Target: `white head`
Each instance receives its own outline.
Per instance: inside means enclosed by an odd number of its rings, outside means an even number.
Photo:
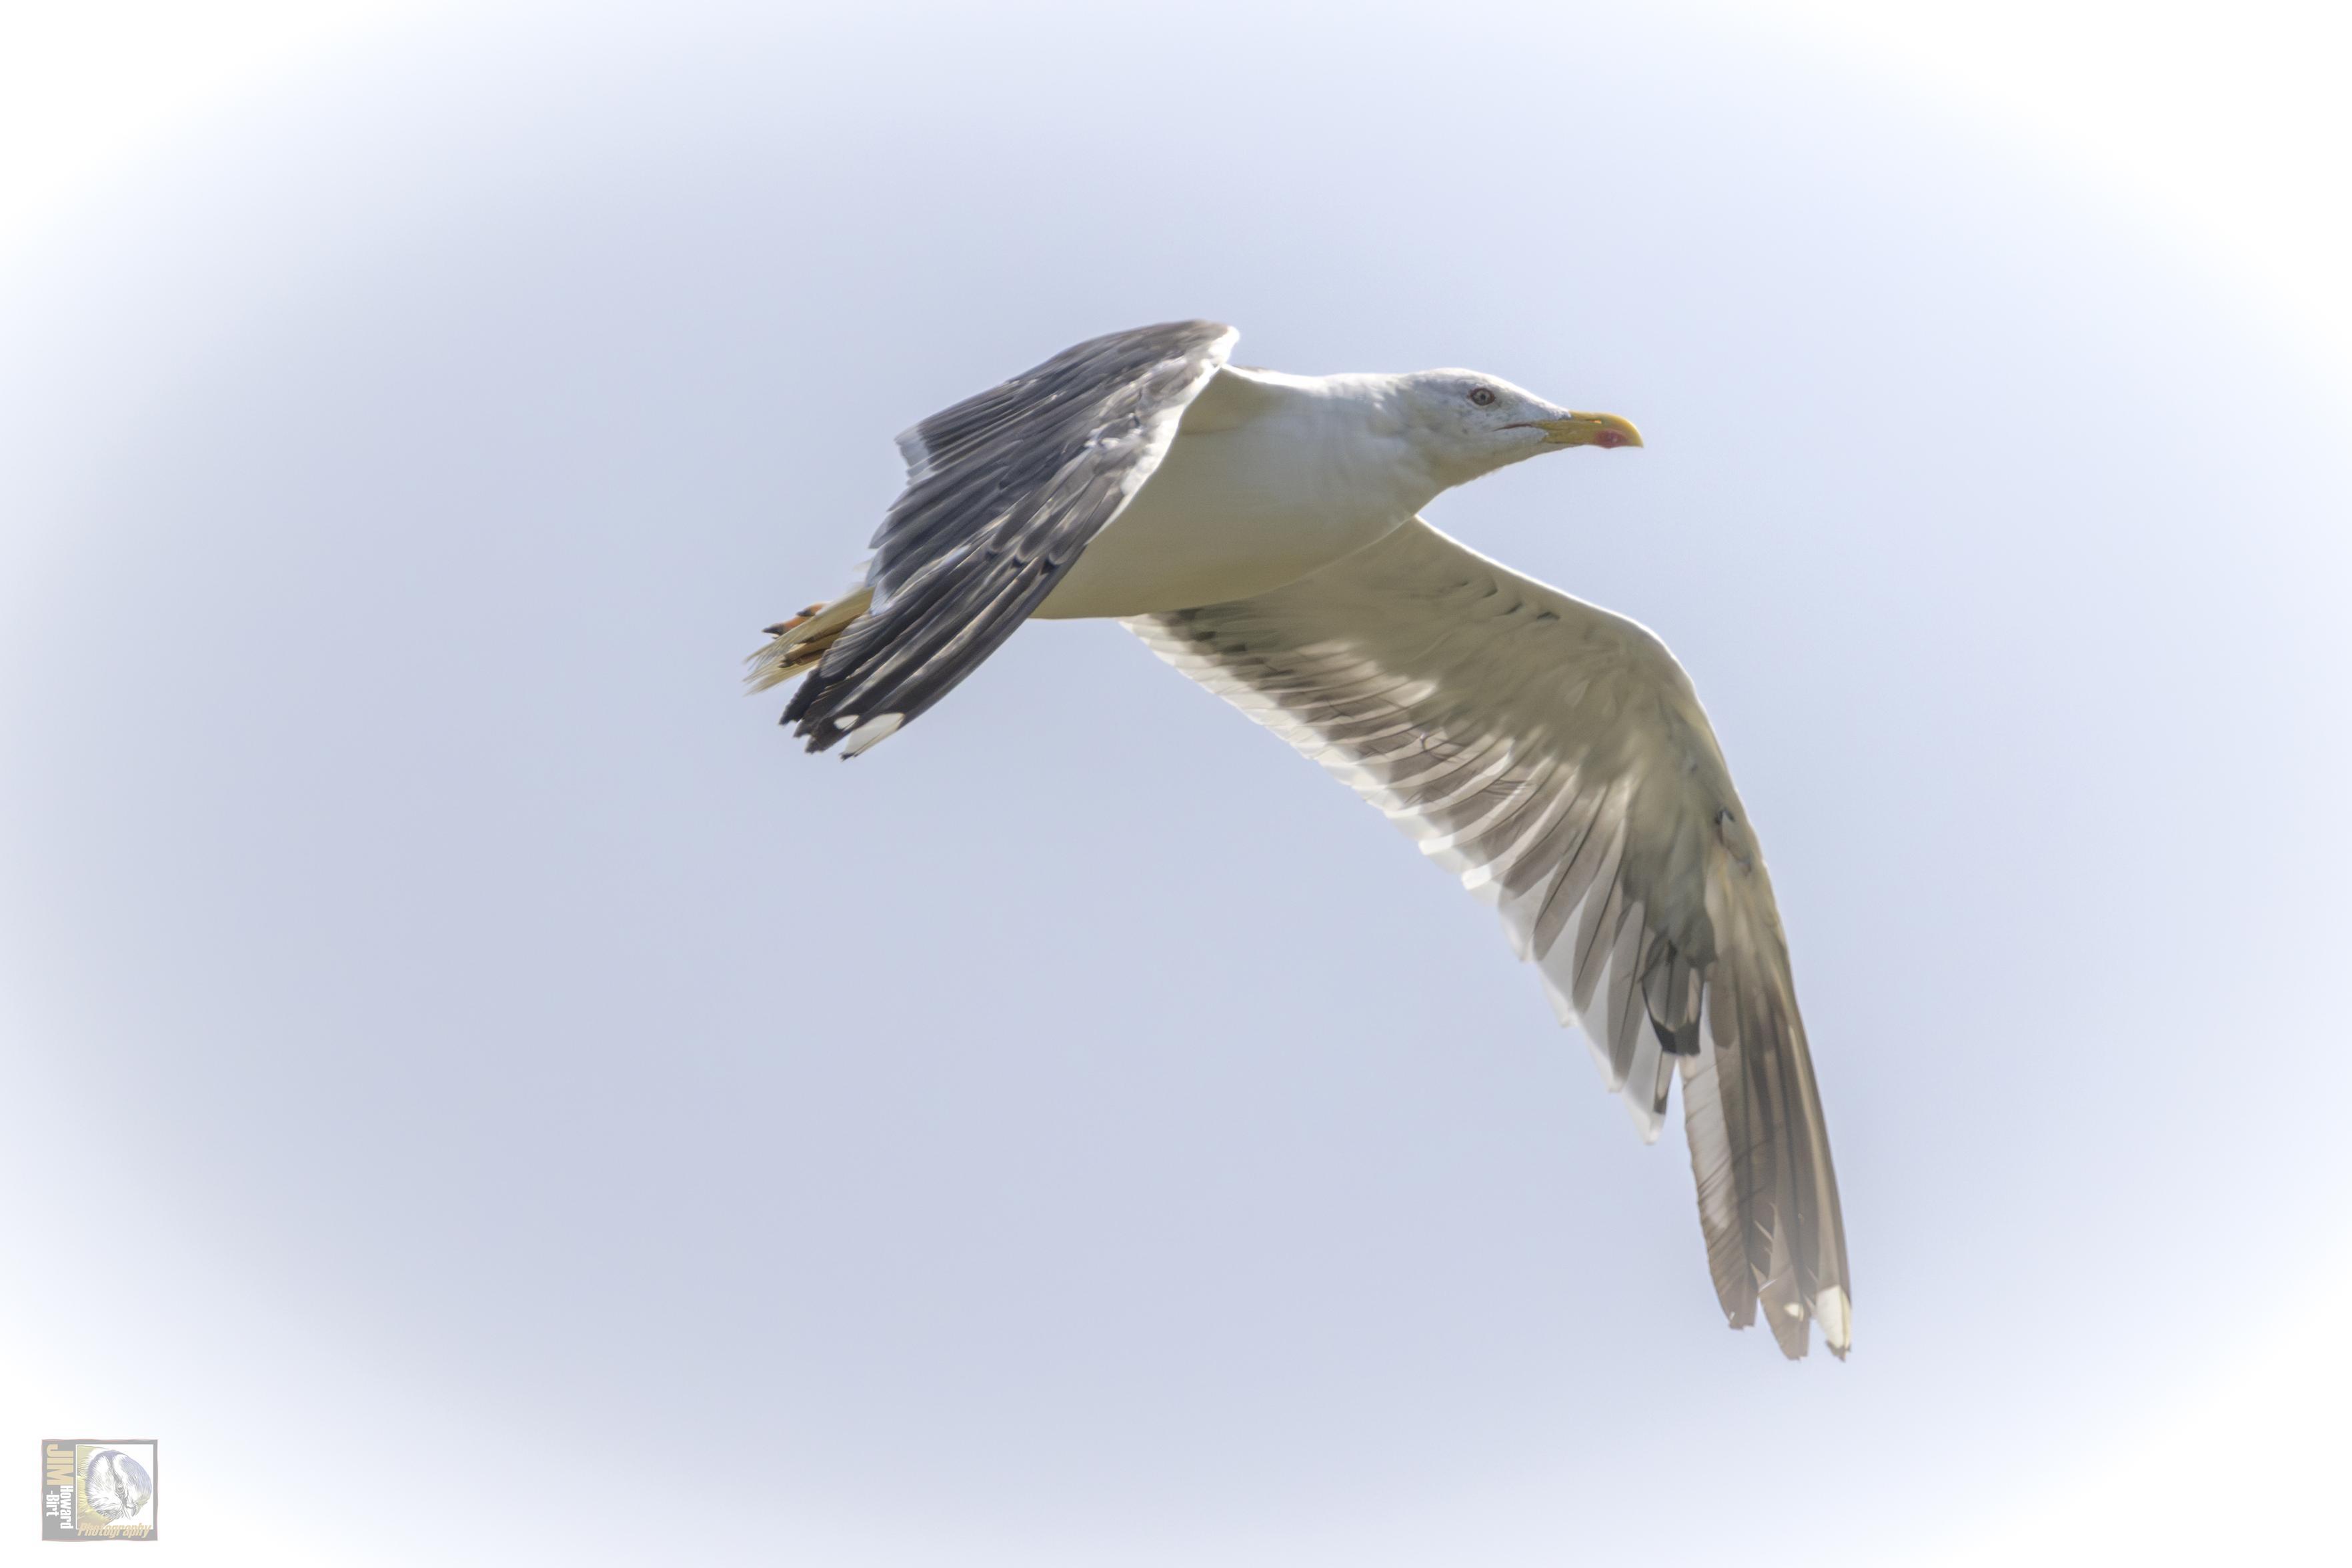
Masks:
[[[1418,371],[1393,378],[1393,410],[1423,462],[1446,486],[1455,486],[1542,452],[1580,445],[1609,447],[1643,444],[1632,423],[1615,415],[1572,412],[1496,377],[1463,369]]]

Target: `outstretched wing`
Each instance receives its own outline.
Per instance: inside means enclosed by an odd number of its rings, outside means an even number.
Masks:
[[[817,752],[846,738],[853,756],[920,714],[971,673],[1032,613],[1089,541],[1124,507],[1164,457],[1186,406],[1224,362],[1238,332],[1216,322],[1186,321],[1115,333],[1083,342],[999,386],[928,418],[898,438],[909,480],[872,540],[872,608],[845,630],[794,695],[782,717]]]
[[[1489,561],[1416,518],[1385,539],[1296,583],[1252,599],[1127,621],[1158,653],[1349,782],[1501,915],[1517,951],[1536,964],[1562,1021],[1579,1021],[1612,1089],[1622,1091],[1647,1138],[1657,1134],[1676,1063],[1713,1281],[1733,1326],[1750,1324],[1759,1303],[1785,1354],[1803,1355],[1812,1319],[1841,1357],[1850,1343],[1850,1296],[1839,1203],[1825,1130],[1770,881],[1708,723],[1683,669],[1646,629]]]

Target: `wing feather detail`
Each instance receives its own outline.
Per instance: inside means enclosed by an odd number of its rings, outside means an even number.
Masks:
[[[883,736],[919,716],[972,672],[1034,612],[1091,539],[1121,511],[1163,459],[1186,407],[1223,364],[1237,333],[1218,322],[1185,321],[1115,333],[1081,343],[998,386],[930,416],[898,438],[908,481],[872,539],[871,608],[842,632],[790,700],[782,717],[817,752],[850,738],[849,756]]]
[[[1246,712],[1357,789],[1500,915],[1516,953],[1535,965],[1559,1019],[1579,1024],[1610,1087],[1622,1094],[1645,1139],[1657,1136],[1677,1075],[1711,1277],[1728,1322],[1740,1328],[1762,1313],[1785,1354],[1804,1355],[1813,1322],[1838,1356],[1851,1344],[1850,1291],[1839,1202],[1822,1114],[1769,878],[1710,727],[1684,671],[1645,628],[1499,566],[1415,518],[1383,540],[1297,582],[1255,598],[1126,622],[1164,660]]]

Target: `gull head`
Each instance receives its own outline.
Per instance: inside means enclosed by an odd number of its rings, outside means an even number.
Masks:
[[[1453,369],[1418,372],[1398,378],[1398,402],[1411,440],[1427,463],[1450,486],[1539,454],[1573,446],[1641,446],[1643,439],[1632,423],[1613,414],[1577,412],[1563,408],[1499,378],[1473,371]]]

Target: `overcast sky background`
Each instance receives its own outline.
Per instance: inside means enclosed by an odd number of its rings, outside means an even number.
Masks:
[[[1,185],[0,512],[0,1205],[6,1437],[157,1437],[167,1552],[191,1562],[1226,1563],[1912,1562],[2307,1546],[2348,1370],[2325,1320],[2347,1283],[2344,954],[2345,340],[2268,271],[2028,115],[1970,120],[1886,51],[1745,11],[1582,6],[865,7],[854,15],[703,3],[401,13],[263,68],[86,177]],[[1715,1309],[1677,1131],[1645,1150],[1484,912],[1347,792],[1108,625],[1036,625],[904,737],[853,765],[801,756],[735,682],[761,625],[841,587],[897,484],[896,430],[1082,336],[1189,314],[1239,323],[1242,360],[1305,372],[1466,364],[1641,423],[1647,449],[1530,463],[1440,500],[1440,527],[1665,635],[1706,698],[1775,869],[1844,1187],[1856,1288],[1856,1354],[1793,1366]]]

